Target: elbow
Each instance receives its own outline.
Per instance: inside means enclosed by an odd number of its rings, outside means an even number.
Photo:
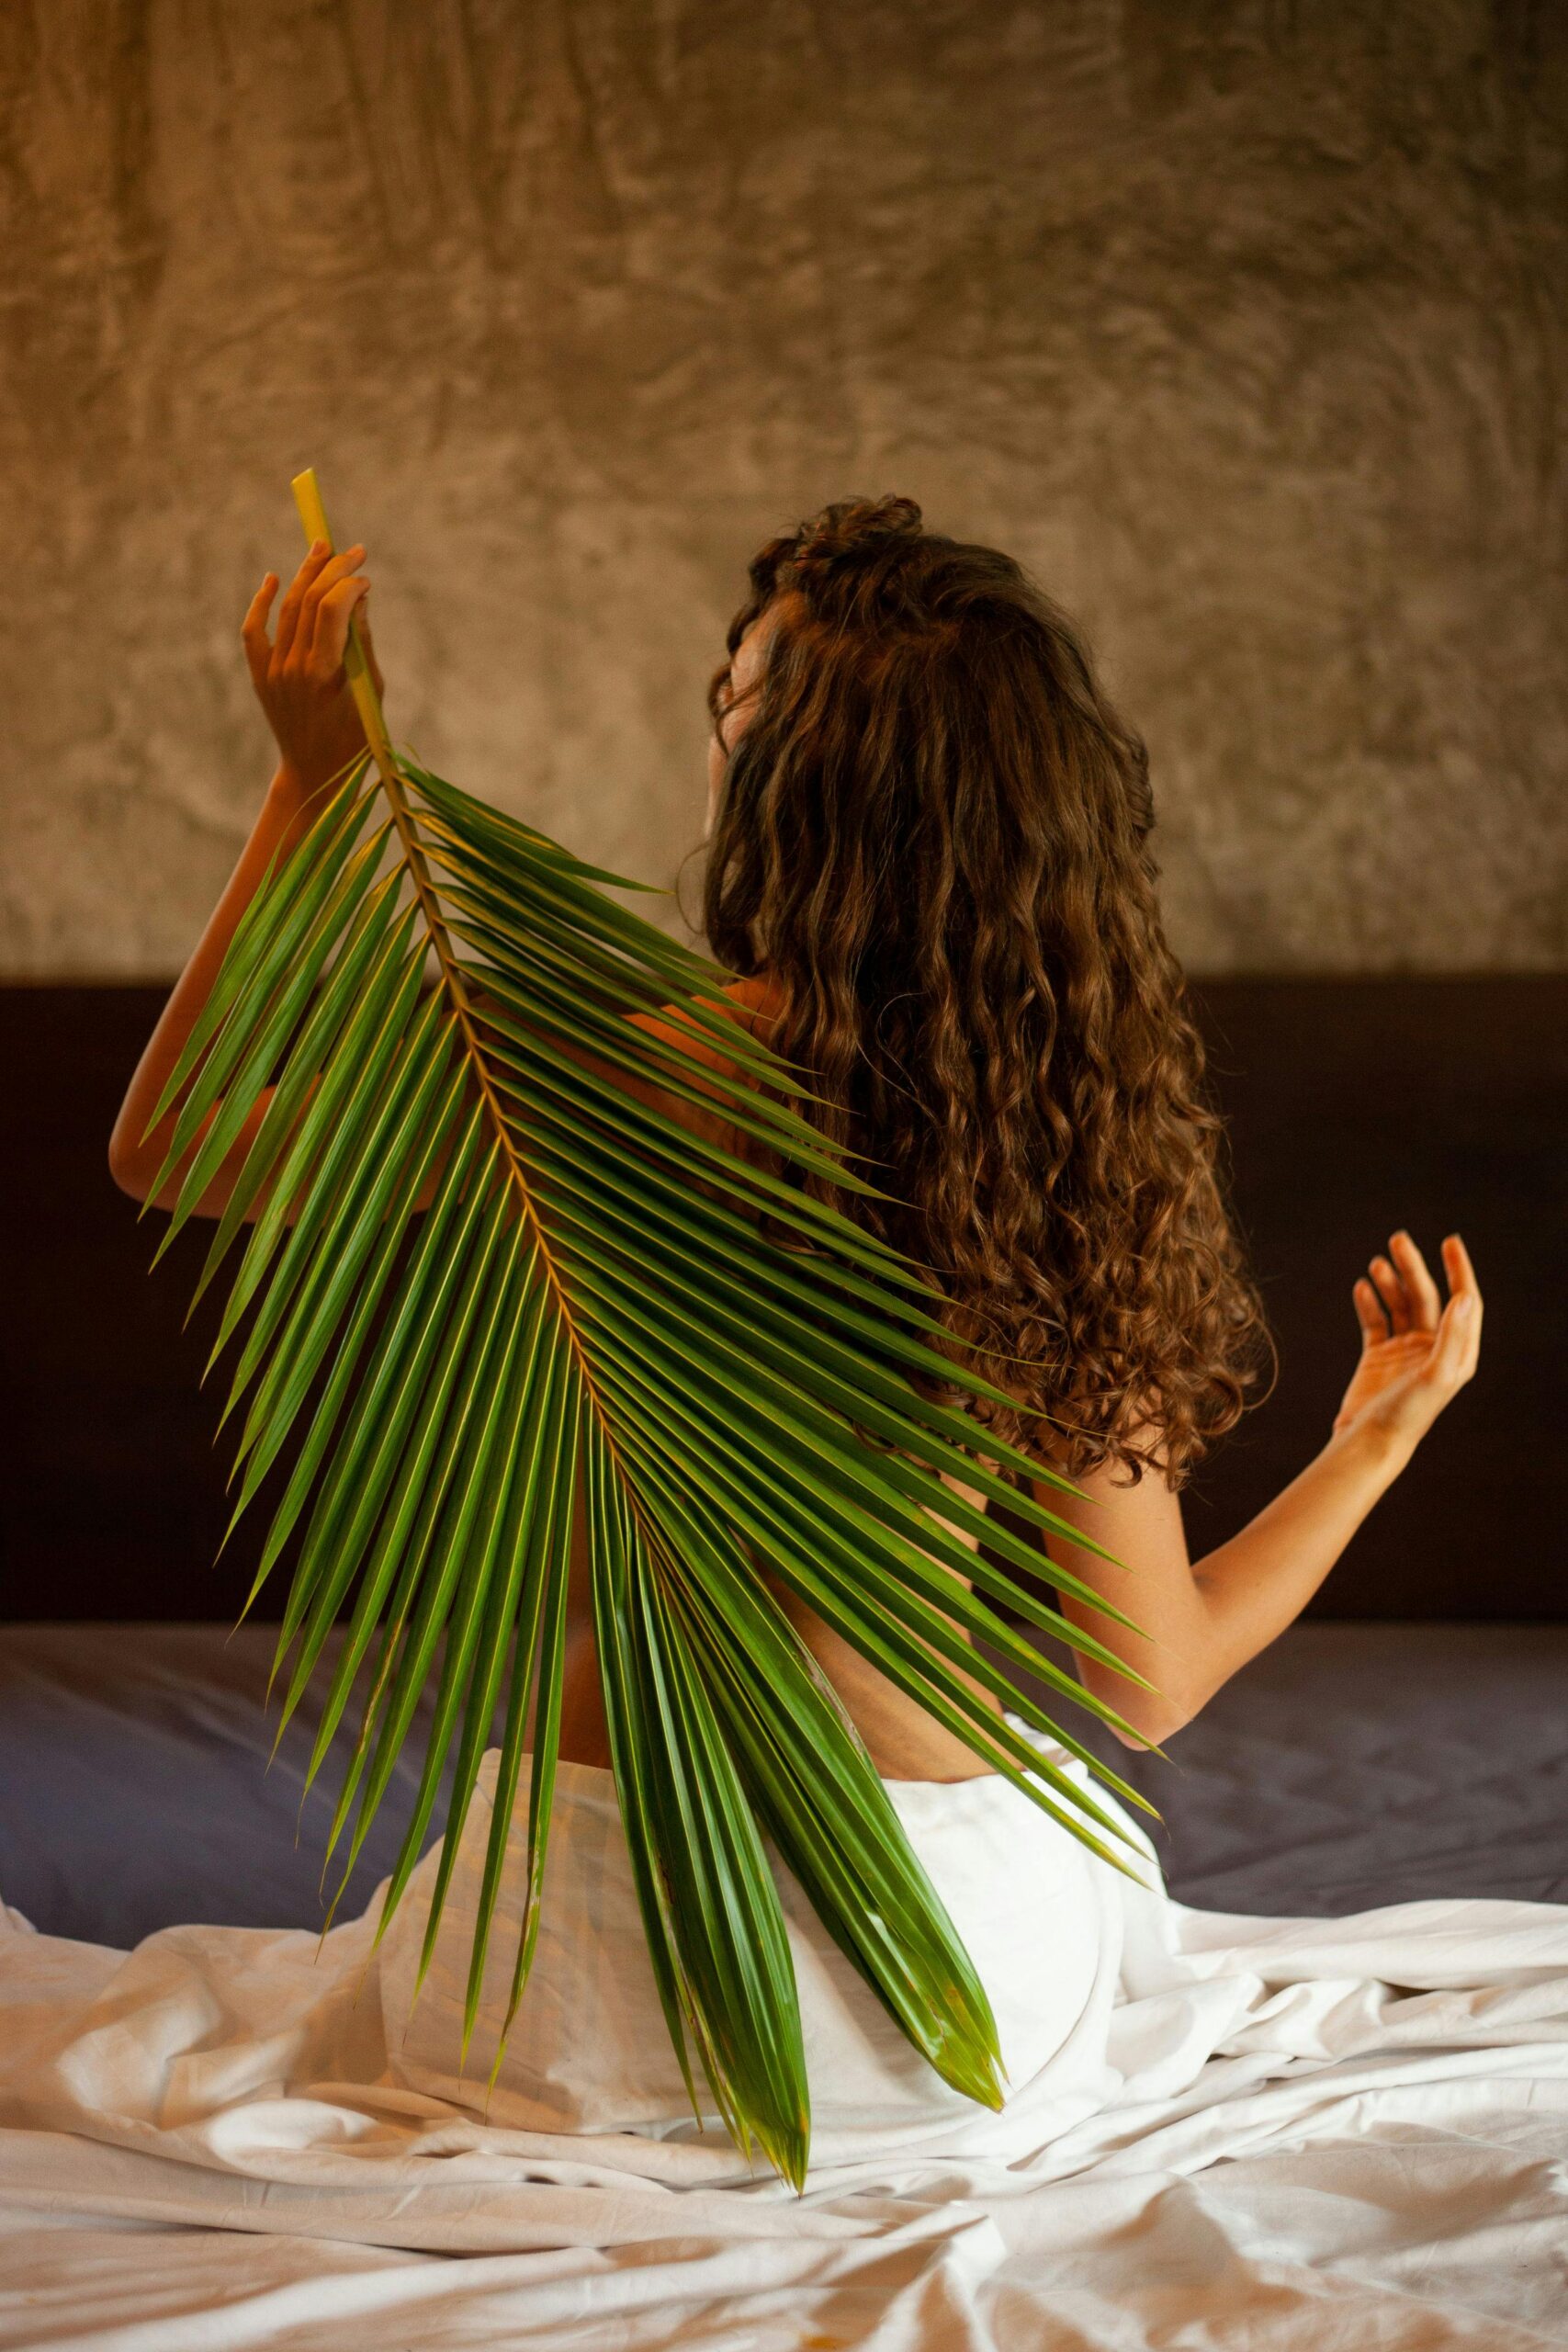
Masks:
[[[1186,1689],[1164,1690],[1145,1689],[1118,1679],[1112,1688],[1107,1677],[1107,1685],[1095,1692],[1122,1720],[1122,1726],[1109,1726],[1121,1745],[1136,1753],[1163,1746],[1196,1717],[1209,1694]]]
[[[109,1173],[116,1186],[132,1199],[145,1199],[147,1185],[145,1174],[139,1165],[137,1156],[117,1126],[110,1139],[107,1155]]]
[[[1134,1706],[1111,1702],[1126,1727],[1110,1726],[1116,1740],[1130,1751],[1141,1753],[1162,1747],[1190,1723],[1197,1710],[1187,1710],[1162,1702]]]

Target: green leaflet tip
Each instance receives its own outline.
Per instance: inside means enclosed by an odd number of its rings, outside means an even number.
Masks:
[[[323,1935],[330,1929],[346,1888],[347,1879],[349,1872],[345,1871],[344,1876],[333,1897],[326,1913],[323,1924]]]
[[[488,2119],[489,2105],[496,2085],[504,2058],[511,2021],[509,2018],[500,2038],[494,2059],[486,2085],[486,2100],[485,2112]]]
[[[423,1954],[416,1971],[415,1981],[411,1996],[410,2007],[411,2018],[412,2010],[418,2000],[434,1958],[434,1951],[428,1954]],[[461,2053],[466,2057],[467,2041],[465,2036]]]
[[[154,1272],[180,1228],[175,1217],[171,1216],[170,1222],[158,1244],[149,1266],[149,1272]]]
[[[804,2195],[809,2165],[810,2130],[808,2118],[786,2128],[781,2132],[766,2131],[758,2123],[752,2124],[760,2147],[775,2169],[798,2196]]]

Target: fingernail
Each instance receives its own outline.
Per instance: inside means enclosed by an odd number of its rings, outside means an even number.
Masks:
[[[1472,1312],[1473,1301],[1468,1295],[1460,1298],[1455,1304],[1455,1312],[1456,1319],[1468,1319]]]

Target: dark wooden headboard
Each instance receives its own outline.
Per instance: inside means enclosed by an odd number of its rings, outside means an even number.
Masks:
[[[1483,1369],[1350,1548],[1315,1607],[1342,1617],[1554,1620],[1568,1616],[1560,1529],[1564,1451],[1563,1311],[1568,1260],[1568,978],[1405,979],[1231,980],[1198,990],[1218,1096],[1231,1124],[1235,1203],[1250,1244],[1283,1361],[1277,1390],[1217,1453],[1188,1492],[1188,1522],[1194,1554],[1224,1540],[1298,1470],[1322,1442],[1357,1351],[1349,1283],[1394,1226],[1406,1223],[1433,1259],[1442,1233],[1456,1227],[1468,1240],[1488,1300]],[[13,986],[0,989],[7,1139],[4,1263],[4,1563],[0,1613],[14,1619],[231,1619],[240,1608],[265,1528],[261,1507],[215,1566],[232,1437],[211,1442],[227,1381],[197,1386],[220,1305],[211,1298],[181,1328],[211,1228],[186,1231],[151,1278],[146,1270],[164,1222],[118,1193],[107,1172],[107,1136],[129,1075],[166,992],[158,987]],[[276,1617],[286,1588],[279,1576],[257,1609]]]

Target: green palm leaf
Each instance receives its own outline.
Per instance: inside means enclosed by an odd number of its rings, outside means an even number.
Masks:
[[[223,1418],[243,1403],[233,1527],[291,1442],[296,1453],[265,1540],[251,1600],[304,1521],[273,1673],[286,1673],[281,1737],[345,1608],[348,1619],[318,1724],[309,1775],[319,1772],[362,1691],[328,1847],[353,1868],[430,1682],[435,1702],[412,1818],[389,1879],[378,1934],[406,1891],[450,1759],[455,1778],[419,1974],[433,1953],[462,1824],[504,1687],[505,1722],[469,1972],[464,2048],[476,2027],[508,1828],[528,1760],[528,1893],[492,2074],[526,1983],[544,1890],[574,1537],[583,1550],[612,1759],[656,1985],[696,2110],[698,2068],[724,2125],[799,2185],[808,2161],[809,2104],[791,1956],[766,1840],[794,1872],[830,1933],[931,2066],[971,2098],[999,2104],[999,2050],[986,1994],[853,1727],[759,1569],[765,1568],[1033,1803],[1120,1868],[1125,1833],[1076,1777],[1058,1771],[986,1695],[1094,1763],[1021,1683],[1024,1675],[1113,1724],[1120,1720],[998,1611],[1114,1667],[1115,1655],[1017,1580],[1039,1554],[941,1483],[944,1470],[1039,1530],[1086,1542],[1007,1473],[1067,1485],[920,1387],[924,1373],[995,1399],[998,1392],[947,1357],[925,1278],[852,1218],[853,1198],[874,1190],[810,1125],[807,1078],[748,1035],[722,1008],[723,974],[604,894],[609,876],[392,747],[355,637],[347,662],[369,745],[252,901],[155,1116],[178,1109],[157,1193],[188,1155],[163,1248],[190,1216],[265,1083],[275,1088],[208,1254],[199,1296],[252,1216],[214,1355],[243,1330]],[[678,1114],[687,1104],[718,1112],[753,1148],[744,1157],[698,1134]],[[632,1017],[650,1013],[726,1057],[716,1070]],[[328,537],[312,475],[294,485],[310,537]],[[846,1204],[805,1198],[785,1166],[828,1177]],[[1085,1583],[1054,1569],[1055,1585],[1118,1617]]]

